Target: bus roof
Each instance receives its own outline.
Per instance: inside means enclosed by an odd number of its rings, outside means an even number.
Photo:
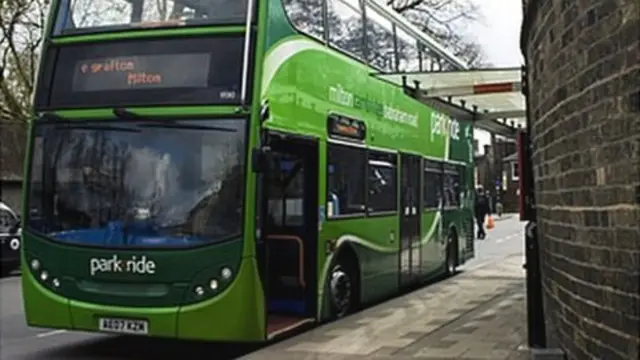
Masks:
[[[526,119],[526,105],[525,98],[522,92],[522,68],[492,68],[490,69],[480,69],[453,71],[419,72],[375,73],[371,75],[404,88],[405,92],[423,103],[447,114],[459,120],[473,121],[476,127],[503,136],[514,137],[518,127],[507,124],[507,120],[520,121]]]

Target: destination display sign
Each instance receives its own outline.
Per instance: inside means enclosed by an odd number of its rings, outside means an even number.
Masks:
[[[243,80],[244,34],[178,38],[126,40],[57,45],[49,46],[44,56],[39,88],[35,96],[35,105],[38,111],[65,108],[117,108],[130,106],[189,105],[193,106],[212,105],[235,105],[250,102],[252,91],[248,91],[244,99],[241,95],[242,83],[250,90],[253,85],[252,70]],[[253,69],[253,55],[254,43],[250,48],[248,69]]]
[[[336,114],[331,114],[328,118],[328,132],[330,136],[352,139],[362,141],[366,139],[366,126],[363,121]]]
[[[77,92],[103,91],[169,88],[203,88],[208,86],[209,72],[211,55],[207,53],[192,53],[190,54],[149,55],[142,55],[123,57],[102,58],[81,60],[76,63],[73,80],[72,91]]]

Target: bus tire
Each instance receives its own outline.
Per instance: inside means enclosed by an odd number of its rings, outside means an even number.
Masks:
[[[452,230],[447,238],[446,259],[445,265],[446,269],[446,275],[451,276],[455,275],[457,271],[458,261],[458,240],[456,234]]]
[[[340,318],[346,316],[354,312],[358,308],[359,298],[359,281],[357,271],[357,264],[349,256],[345,256],[345,252],[341,252],[332,266],[327,279],[329,294],[329,300],[332,318]]]

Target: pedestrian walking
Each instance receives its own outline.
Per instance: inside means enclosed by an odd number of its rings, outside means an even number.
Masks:
[[[476,194],[474,208],[474,212],[478,229],[477,232],[477,239],[481,240],[485,239],[486,233],[484,227],[485,218],[491,214],[490,204],[489,203],[490,201],[487,195],[482,186],[479,186],[476,190]]]

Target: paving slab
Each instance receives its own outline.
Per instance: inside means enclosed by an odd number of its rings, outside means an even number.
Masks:
[[[528,359],[530,355],[517,349],[526,341],[526,319],[523,256],[518,253],[496,262],[458,274],[453,277],[368,309],[344,319],[324,325],[300,335],[243,357],[242,359],[305,360],[319,359],[334,360],[355,360],[366,359],[425,360],[448,359],[471,360],[479,359],[506,360]]]

